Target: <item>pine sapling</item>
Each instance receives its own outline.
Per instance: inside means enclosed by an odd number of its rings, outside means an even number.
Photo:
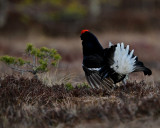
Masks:
[[[61,57],[55,49],[51,49],[44,47],[40,48],[36,48],[31,44],[27,44],[27,46],[25,50],[25,55],[27,55],[27,60],[23,60],[25,59],[9,56],[8,55],[2,56],[0,57],[0,61],[4,62],[7,66],[14,70],[22,73],[27,72],[31,73],[35,76],[37,76],[38,73],[43,73],[48,71],[50,67],[52,67],[56,66],[56,65],[61,58]]]

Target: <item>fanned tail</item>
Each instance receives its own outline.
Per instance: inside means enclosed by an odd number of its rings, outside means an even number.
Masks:
[[[125,48],[123,43],[119,44],[121,43],[118,43],[115,50],[113,59],[114,61],[113,65],[111,65],[111,68],[116,72],[120,74],[128,74],[134,71],[135,68],[136,56],[133,55],[134,51],[133,49],[130,53],[129,49],[129,45],[128,44],[126,48]]]

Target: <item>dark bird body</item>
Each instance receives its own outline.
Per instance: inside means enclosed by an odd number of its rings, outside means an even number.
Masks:
[[[143,63],[138,60],[138,57],[134,56],[133,53],[135,51],[129,51],[129,46],[125,47],[123,43],[115,45],[110,44],[109,48],[103,48],[96,37],[92,33],[87,30],[82,30],[81,35],[82,44],[83,48],[83,62],[82,66],[85,73],[86,78],[88,82],[92,88],[105,88],[109,90],[107,91],[111,91],[114,86],[115,88],[115,84],[121,81],[125,82],[126,77],[129,73],[143,71],[145,75],[150,75],[152,74],[151,70],[145,67]]]

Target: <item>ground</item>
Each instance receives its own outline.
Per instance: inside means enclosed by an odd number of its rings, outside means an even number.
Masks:
[[[77,86],[72,89],[68,89],[66,85],[54,85],[51,87],[46,86],[40,81],[36,79],[30,79],[22,77],[8,76],[3,77],[5,78],[1,78],[0,85],[0,120],[1,122],[0,127],[5,128],[11,127],[15,128],[20,127],[32,127],[36,128],[43,127],[47,128],[54,127],[73,127],[77,128],[84,127],[88,128],[91,127],[97,128],[99,127],[118,128],[116,127],[124,128],[130,126],[131,128],[140,127],[159,127],[160,103],[160,88],[159,83],[150,83],[146,84],[144,81],[138,82],[127,83],[126,87],[119,87],[109,94],[108,94],[107,90],[95,90],[90,88],[86,86]]]
[[[115,128],[124,128],[129,127],[133,128],[142,127],[153,127],[158,128],[160,123],[159,117],[160,107],[160,77],[159,79],[160,68],[159,64],[160,60],[159,48],[160,32],[135,33],[127,32],[113,32],[95,33],[104,47],[108,47],[108,42],[111,41],[115,43],[124,41],[125,45],[130,44],[130,49],[134,49],[136,54],[143,63],[153,71],[153,75],[149,77],[144,76],[142,73],[135,73],[131,75],[125,88],[121,86],[116,89],[109,95],[105,90],[94,90],[86,86],[82,87],[79,85],[83,85],[83,82],[86,82],[83,71],[81,67],[82,59],[82,49],[81,42],[79,35],[72,37],[49,37],[45,36],[41,33],[36,32],[33,29],[28,35],[14,35],[0,36],[0,54],[5,55],[22,56],[27,42],[33,43],[37,47],[43,46],[55,48],[60,52],[62,59],[59,64],[58,68],[43,76],[41,76],[39,80],[33,79],[31,75],[24,75],[18,74],[9,69],[3,64],[0,65],[0,117],[0,127],[4,128],[13,127],[32,127],[36,128],[43,127],[48,128],[53,127],[62,128],[64,127],[87,128],[91,127],[96,128],[102,127]],[[68,81],[75,87],[73,89],[69,89],[65,86]],[[49,78],[47,82],[42,78]]]

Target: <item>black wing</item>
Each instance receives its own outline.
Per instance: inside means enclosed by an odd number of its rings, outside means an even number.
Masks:
[[[107,89],[109,93],[111,90],[112,92],[112,90],[115,86],[113,80],[110,78],[101,79],[101,77],[99,73],[100,72],[95,69],[91,69],[84,66],[83,65],[83,69],[85,73],[86,78],[89,84],[92,88],[95,88],[99,89],[97,88]]]
[[[109,48],[104,49],[104,57],[103,58],[104,62],[102,63],[104,63],[100,71],[100,74],[102,78],[103,79],[110,76],[115,73],[110,67],[114,62],[113,57],[114,57],[114,53],[116,45],[115,45],[113,46],[112,46]]]

